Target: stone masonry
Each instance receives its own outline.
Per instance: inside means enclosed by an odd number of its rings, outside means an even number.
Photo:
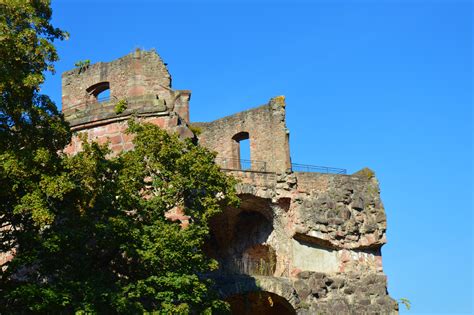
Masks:
[[[178,133],[185,137],[193,137],[192,133],[187,126],[189,119],[189,103],[191,92],[187,90],[171,90],[171,77],[165,65],[159,56],[153,51],[144,51],[138,50],[133,53],[109,63],[102,62],[63,73],[62,78],[62,103],[64,116],[69,122],[73,131],[81,131],[87,133],[90,139],[95,139],[100,143],[110,142],[111,149],[115,152],[132,149],[131,137],[123,133],[127,127],[127,120],[133,115],[144,121],[150,122],[168,130]],[[71,154],[81,149],[81,140],[74,136],[72,141],[66,152]],[[108,89],[111,97],[101,100],[100,94]],[[120,101],[126,106],[122,112],[117,112],[116,107]]]
[[[193,126],[198,127],[202,133],[199,136],[200,143],[218,153],[218,161],[224,167],[234,168],[237,166],[234,162],[239,160],[238,136],[245,134],[248,138],[250,142],[250,146],[251,160],[260,162],[262,163],[254,163],[253,169],[257,171],[264,167],[263,171],[284,172],[291,168],[289,149],[289,132],[286,127],[285,122],[285,98],[281,96],[270,100],[268,104],[211,122],[207,123],[193,123]],[[224,166],[224,162],[229,163]]]
[[[211,220],[211,236],[204,250],[221,264],[219,270],[208,276],[215,280],[217,290],[230,304],[234,314],[398,314],[398,304],[387,293],[387,280],[382,267],[381,247],[386,243],[386,218],[376,177],[370,169],[364,169],[351,175],[293,171],[289,151],[289,134],[285,120],[285,100],[283,96],[272,98],[267,104],[211,122],[191,122],[189,115],[190,91],[171,89],[171,77],[164,63],[155,51],[138,51],[111,62],[95,64],[65,72],[63,76],[63,111],[75,134],[66,152],[73,154],[82,149],[78,133],[86,133],[88,137],[102,143],[108,142],[114,153],[133,149],[132,136],[124,133],[129,118],[133,117],[156,124],[170,132],[177,132],[183,137],[196,137],[201,145],[217,152],[216,162],[222,169],[238,179],[237,190],[242,201],[238,209],[230,207]],[[243,168],[240,158],[240,142],[247,139],[250,143],[250,167]],[[103,100],[100,95],[107,89],[111,95]],[[125,109],[117,110],[117,104],[125,104]]]

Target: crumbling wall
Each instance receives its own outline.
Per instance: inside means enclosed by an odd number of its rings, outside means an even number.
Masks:
[[[269,269],[267,257],[262,256],[256,267],[239,270],[225,270],[224,275],[231,273],[251,276],[259,279],[259,288],[281,295],[275,288],[278,279],[289,279],[288,288],[295,297],[293,304],[298,314],[330,313],[338,308],[341,314],[356,313],[363,310],[385,313],[395,313],[398,307],[396,302],[390,298],[386,290],[386,281],[382,266],[381,247],[386,241],[386,218],[380,198],[378,182],[372,171],[365,169],[353,175],[344,175],[309,173],[291,173],[273,174],[239,171],[231,173],[240,180],[237,190],[243,201],[240,211],[255,211],[266,215],[271,227],[261,239],[251,231],[236,227],[232,220],[240,209],[228,208],[211,222],[211,231],[228,237],[227,246],[236,247],[240,245],[228,245],[231,241],[240,242],[241,238],[233,236],[242,232],[246,239],[256,240],[252,244],[252,248],[271,248],[274,252],[274,261]],[[262,288],[261,275],[268,279],[270,287]],[[247,258],[235,254],[234,260],[244,260]],[[227,262],[222,262],[223,269]],[[243,261],[243,266],[249,262]]]
[[[194,130],[199,131],[198,143],[217,152],[216,162],[226,171],[240,180],[236,188],[241,200],[240,208],[229,207],[210,221],[210,238],[205,245],[205,251],[220,262],[220,269],[209,276],[215,278],[217,288],[223,298],[228,299],[235,310],[242,310],[242,301],[257,303],[253,309],[263,313],[273,310],[271,302],[283,312],[303,314],[324,314],[397,313],[398,305],[388,294],[386,280],[382,267],[381,247],[386,241],[386,218],[376,177],[370,169],[364,169],[352,175],[292,172],[289,150],[289,135],[285,121],[285,97],[275,97],[268,104],[207,123],[193,123]],[[195,136],[188,127],[190,91],[175,91],[171,89],[171,78],[161,58],[153,51],[147,52],[138,51],[120,59],[66,72],[63,76],[63,111],[76,134],[66,152],[74,153],[82,149],[76,133],[83,132],[100,143],[109,142],[113,153],[133,149],[133,135],[126,135],[127,121],[132,115],[143,121],[155,124],[171,132],[177,132],[183,137]],[[239,142],[247,138],[250,142],[251,167],[243,172],[239,152]],[[184,229],[189,223],[190,218],[177,211],[167,213],[166,217],[172,221],[179,220]],[[99,102],[96,93],[105,87],[110,87],[111,97],[109,101]],[[126,101],[124,110],[117,113],[116,106],[121,99]]]
[[[242,206],[244,210],[263,211],[260,209],[270,209],[273,230],[266,239],[266,244],[272,244],[278,258],[277,264],[288,269],[286,274],[292,276],[301,271],[327,272],[327,273],[352,271],[357,272],[383,272],[380,247],[386,243],[386,219],[383,206],[380,199],[378,182],[372,171],[364,170],[353,175],[316,174],[292,173],[275,175],[233,171],[233,175],[241,180],[236,189],[245,201]],[[312,177],[313,188],[308,190],[306,186],[308,177]],[[224,216],[233,211],[227,209],[219,216]],[[259,200],[252,203],[248,200]]]
[[[284,172],[291,167],[289,151],[289,133],[285,121],[285,104],[284,97],[280,96],[270,100],[268,104],[263,106],[245,111],[208,123],[192,123],[202,132],[198,135],[200,144],[218,153],[216,162],[220,164],[223,168],[234,169],[240,169],[237,165],[239,158],[238,139],[235,137],[244,133],[248,134],[250,143],[250,158],[252,161],[251,169],[256,171],[275,172]]]
[[[299,235],[317,238],[331,246],[349,249],[361,249],[378,248],[386,243],[386,215],[380,196],[379,184],[373,172],[368,169],[364,169],[350,176],[343,175],[312,173],[296,173],[299,190],[306,192],[298,197],[290,210],[294,212],[293,230]]]
[[[70,124],[75,134],[70,145],[64,151],[68,153],[75,153],[81,149],[81,141],[77,136],[77,132],[85,132],[90,139],[96,140],[100,143],[110,142],[110,146],[114,153],[130,149],[134,146],[131,142],[133,137],[125,134],[128,120],[133,116],[142,121],[153,123],[172,132],[176,132],[185,137],[192,137],[193,133],[188,129],[190,90],[171,90],[171,77],[165,65],[158,54],[154,50],[148,51],[138,50],[130,54],[111,62],[101,62],[65,72],[62,76],[62,101],[63,113]],[[110,89],[110,95],[108,99],[101,100],[98,93]]]
[[[93,96],[88,89],[101,82],[108,82],[111,94],[119,99],[131,96],[140,96],[152,92],[162,91],[171,88],[171,77],[165,65],[158,54],[153,51],[145,51],[137,50],[135,52],[110,62],[101,62],[64,72],[62,76],[62,102],[65,109],[91,99]]]
[[[297,314],[301,315],[330,314],[344,315],[349,314],[398,314],[398,305],[396,301],[390,298],[386,290],[387,284],[386,276],[380,273],[353,273],[333,274],[314,272],[302,272],[293,278],[273,277],[263,276],[227,275],[214,278],[216,285],[222,298],[227,299],[233,307],[239,299],[254,305],[248,305],[250,309],[255,308],[263,311],[263,314],[280,314],[272,311],[272,304],[280,303],[285,305],[286,312],[281,312],[281,314]],[[254,299],[250,297],[261,294],[262,299]],[[269,300],[266,292],[274,293]]]
[[[92,124],[88,124],[82,129],[75,132],[70,144],[63,151],[68,154],[74,154],[82,150],[82,141],[79,137],[79,133],[83,133],[87,135],[87,138],[95,141],[101,144],[108,143],[113,155],[115,155],[122,151],[127,151],[133,149],[134,146],[132,142],[134,137],[133,134],[127,134],[126,131],[128,127],[128,120],[121,120],[112,122],[101,124],[96,125]],[[171,132],[178,133],[182,138],[194,136],[186,124],[182,124],[176,115],[166,115],[162,116],[140,117],[139,121],[153,124]]]
[[[189,122],[189,108],[190,90],[171,90],[171,77],[165,65],[158,54],[154,50],[148,51],[137,50],[133,53],[111,62],[101,62],[64,72],[62,76],[62,103],[64,116],[74,128],[88,122],[103,120],[109,118],[116,118],[117,114],[113,110],[118,101],[127,101],[127,110],[120,114],[125,115],[135,112],[141,113],[176,112],[185,122]],[[98,98],[98,92],[110,89],[110,99],[102,101]]]

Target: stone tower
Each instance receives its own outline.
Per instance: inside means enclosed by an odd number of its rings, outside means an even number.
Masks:
[[[189,117],[189,103],[191,92],[187,90],[172,90],[171,85],[171,77],[164,63],[155,51],[144,51],[138,50],[133,53],[108,63],[102,62],[65,72],[62,76],[62,104],[63,112],[73,131],[78,132],[86,132],[90,138],[95,139],[100,143],[110,141],[112,150],[116,152],[131,149],[131,137],[124,134],[127,124],[127,120],[133,115],[145,121],[154,123],[165,129],[177,132],[186,138],[192,136],[192,132],[188,129]],[[73,153],[80,149],[80,141],[75,137],[66,152]],[[119,103],[123,104],[122,110],[116,109]]]
[[[229,207],[211,220],[211,237],[205,248],[207,253],[219,261],[220,269],[212,275],[220,295],[230,303],[234,314],[327,314],[398,313],[398,304],[387,294],[387,283],[382,267],[381,247],[386,243],[386,216],[380,196],[378,181],[371,170],[365,169],[348,176],[345,170],[292,164],[290,159],[289,134],[285,120],[285,98],[280,96],[271,99],[267,104],[214,121],[205,123],[191,122],[189,115],[190,90],[172,90],[170,73],[155,51],[137,51],[112,62],[95,64],[64,73],[62,98],[64,115],[76,133],[83,132],[100,142],[110,141],[111,149],[115,152],[132,149],[131,136],[124,134],[127,121],[132,115],[185,137],[194,137],[192,130],[199,130],[198,140],[201,145],[217,152],[216,162],[221,168],[239,179],[237,190],[242,201],[239,208]],[[242,140],[250,141],[250,161],[240,159],[240,147]],[[82,148],[76,135],[66,151],[73,154]],[[117,104],[126,104],[125,108],[117,109]],[[110,93],[105,97],[100,96],[108,89]]]

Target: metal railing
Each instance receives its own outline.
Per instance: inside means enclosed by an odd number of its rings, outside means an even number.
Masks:
[[[272,171],[267,169],[267,162],[263,161],[255,160],[251,160],[219,157],[214,160],[222,169],[227,170],[247,171],[254,172],[267,172]],[[309,172],[318,173],[335,174],[339,174],[346,175],[347,171],[346,169],[330,167],[292,163],[291,168],[287,171],[300,172]]]
[[[230,158],[215,158],[215,162],[223,169],[230,170],[251,171],[258,172],[267,172],[267,166],[265,161],[251,160],[240,159]]]
[[[347,174],[347,170],[346,169],[330,167],[321,166],[309,165],[293,163],[291,165],[291,170],[295,172],[315,172],[319,173],[336,174],[342,174],[346,175]]]

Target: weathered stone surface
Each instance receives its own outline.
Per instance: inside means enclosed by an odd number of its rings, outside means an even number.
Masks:
[[[251,277],[242,275],[226,276],[221,276],[213,278],[222,297],[241,295],[251,292],[261,291],[274,293],[286,299],[292,306],[297,314],[364,314],[368,313],[389,314],[395,314],[398,310],[398,304],[384,292],[367,294],[365,290],[365,284],[374,280],[382,286],[386,285],[385,276],[373,272],[366,275],[346,274],[301,273],[306,277],[293,279],[258,276]]]
[[[239,169],[239,138],[235,136],[245,133],[248,137],[250,142],[250,152],[252,161],[251,170],[267,172],[278,172],[282,173],[291,168],[289,150],[289,133],[286,127],[285,118],[285,108],[284,97],[277,97],[272,99],[265,105],[229,116],[207,123],[193,123],[192,125],[200,129],[199,140],[201,144],[218,153],[218,157],[217,162],[225,168],[230,169]],[[285,189],[295,183],[296,179],[293,177],[286,178],[282,179],[285,184],[281,188]],[[277,181],[276,185],[280,185],[281,181]]]
[[[239,208],[228,208],[210,221],[211,237],[205,245],[205,251],[220,263],[219,271],[207,276],[216,280],[216,287],[223,298],[228,299],[235,311],[242,310],[242,303],[254,303],[251,309],[263,313],[278,309],[284,314],[364,314],[371,313],[388,314],[397,313],[399,305],[388,295],[386,280],[382,267],[381,247],[386,241],[386,215],[380,198],[379,185],[373,171],[364,169],[352,175],[341,175],[291,171],[288,133],[286,126],[284,97],[273,98],[265,105],[207,123],[191,123],[194,128],[188,128],[190,91],[176,91],[171,89],[171,78],[162,59],[153,51],[147,52],[139,51],[109,63],[99,63],[82,70],[72,70],[63,74],[63,110],[76,132],[82,132],[101,143],[109,142],[113,152],[133,149],[133,135],[124,134],[127,119],[133,114],[143,121],[150,122],[172,132],[177,132],[183,137],[194,137],[192,129],[198,134],[199,143],[217,152],[216,162],[227,172],[240,180],[236,188],[242,202]],[[104,82],[110,86],[112,99],[126,99],[128,106],[122,113],[115,113],[115,100],[98,104],[95,94]],[[242,172],[239,154],[239,142],[247,137],[250,141],[251,166]],[[166,214],[170,220],[177,221],[184,227],[193,222],[177,209]],[[81,150],[81,142],[75,136],[65,152],[74,153]]]
[[[190,137],[194,136],[188,127],[190,90],[171,90],[171,78],[165,65],[155,51],[138,51],[111,62],[94,64],[82,69],[75,69],[62,74],[62,101],[63,113],[75,132],[71,144],[65,149],[66,153],[72,154],[81,150],[81,141],[77,136],[79,132],[87,133],[88,137],[102,143],[109,142],[114,155],[122,150],[129,150],[133,148],[132,141],[133,137],[125,134],[128,120],[133,116],[142,121],[149,122],[176,133],[183,137]],[[101,102],[97,93],[106,89],[110,89],[110,98]],[[122,111],[116,111],[117,102],[125,102],[126,106]]]

